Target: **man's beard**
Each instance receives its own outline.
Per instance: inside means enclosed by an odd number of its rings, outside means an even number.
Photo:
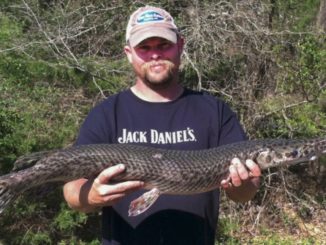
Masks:
[[[153,61],[145,63],[141,68],[142,78],[145,83],[149,86],[156,89],[165,88],[169,86],[173,81],[174,80],[174,76],[175,64],[169,61],[165,60],[160,60],[162,61]],[[166,67],[168,69],[165,69],[163,73],[162,73],[157,76],[154,75],[156,74],[151,74],[154,72],[150,72],[151,66],[153,66],[154,65],[162,65]]]

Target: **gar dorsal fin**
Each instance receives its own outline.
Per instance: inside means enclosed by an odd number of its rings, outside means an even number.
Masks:
[[[14,165],[12,171],[17,171],[25,169],[30,167],[36,164],[39,160],[52,154],[58,150],[50,150],[48,151],[44,151],[36,152],[24,155],[18,158],[14,163]]]

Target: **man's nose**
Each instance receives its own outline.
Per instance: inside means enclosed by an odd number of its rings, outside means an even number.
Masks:
[[[153,49],[150,56],[151,60],[157,60],[161,58],[162,56],[161,52],[157,49]]]

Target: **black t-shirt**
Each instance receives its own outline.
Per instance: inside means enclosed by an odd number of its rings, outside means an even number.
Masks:
[[[226,104],[211,95],[186,89],[179,98],[171,102],[157,103],[144,101],[135,96],[129,89],[110,97],[92,109],[82,126],[76,144],[120,143],[148,145],[153,147],[169,149],[185,150],[206,149],[238,141],[245,140],[246,137],[235,115]],[[219,190],[192,195],[161,195],[155,203],[145,212],[135,217],[128,217],[128,210],[130,202],[140,196],[145,191],[141,190],[129,195],[112,207],[103,207],[102,222],[102,230],[103,244],[150,245],[162,244],[169,245],[214,244],[219,204]]]

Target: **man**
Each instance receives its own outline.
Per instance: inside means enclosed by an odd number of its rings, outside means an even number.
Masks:
[[[147,6],[136,10],[131,16],[127,27],[125,53],[134,70],[136,77],[135,84],[129,89],[112,96],[92,109],[81,128],[77,144],[114,143],[142,144],[160,148],[184,150],[205,149],[246,139],[245,135],[234,114],[226,104],[210,95],[189,90],[179,85],[178,72],[184,41],[169,13],[159,8]],[[128,205],[145,191],[140,188],[145,184],[138,180],[115,184],[110,183],[110,179],[125,170],[122,164],[104,170],[94,179],[80,179],[67,183],[64,188],[64,196],[70,207],[87,213],[102,208],[103,226],[102,230],[103,244],[152,244],[177,244],[214,244],[218,212],[219,190],[199,194],[185,196],[169,195],[161,195],[149,210],[135,217],[128,217]],[[232,200],[243,202],[252,198],[258,189],[260,170],[252,160],[241,163],[239,159],[233,159],[230,165],[230,177],[222,181],[221,185]]]

